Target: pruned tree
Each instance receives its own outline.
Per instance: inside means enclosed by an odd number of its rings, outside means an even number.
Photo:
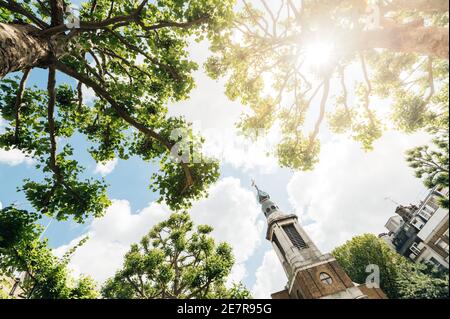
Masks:
[[[76,279],[71,276],[67,266],[72,255],[79,246],[83,245],[87,238],[80,241],[76,246],[71,248],[62,258],[56,258],[49,247],[46,239],[41,239],[43,227],[38,224],[39,214],[31,213],[11,206],[0,209],[0,274],[13,278],[19,273],[25,274],[21,277],[20,287],[24,298],[31,299],[93,299],[99,296],[95,283],[92,278],[85,276]]]
[[[408,132],[417,130],[436,118],[432,96],[448,87],[448,1],[440,0],[422,1],[382,0],[371,3],[365,0],[305,0],[301,1],[283,0],[269,1],[265,0],[238,1],[240,10],[235,17],[233,26],[214,39],[212,49],[215,53],[208,62],[208,72],[214,78],[227,77],[226,93],[232,99],[239,99],[250,108],[238,126],[249,138],[261,137],[261,129],[268,130],[275,125],[281,126],[282,136],[275,151],[282,166],[303,170],[311,170],[317,161],[320,150],[319,134],[323,127],[324,120],[328,119],[330,131],[334,133],[345,133],[361,143],[364,149],[370,150],[375,140],[382,136],[383,129],[391,122],[395,128]],[[391,105],[389,121],[382,119],[376,106],[384,99]],[[350,83],[349,74],[357,81]]]
[[[248,290],[241,284],[235,285],[228,290],[224,285],[234,263],[231,247],[225,243],[216,244],[213,238],[209,235],[213,229],[206,225],[199,225],[194,230],[194,225],[187,213],[177,213],[171,215],[168,219],[153,227],[140,243],[132,245],[130,251],[126,254],[122,269],[118,271],[114,277],[107,280],[102,289],[102,295],[106,298],[133,299],[153,299],[157,298],[166,299],[197,299],[226,298],[245,299],[250,297]]]
[[[371,234],[364,234],[355,237],[333,250],[332,254],[354,282],[366,283],[366,279],[369,274],[365,271],[368,265],[374,265],[378,266],[379,272],[380,286],[389,298],[396,299],[447,299],[449,295],[448,284],[448,271],[444,272],[439,271],[431,266],[413,263],[394,251],[381,239]]]
[[[218,178],[218,163],[208,159],[193,161],[193,154],[199,151],[203,139],[194,136],[188,123],[182,118],[169,117],[167,103],[187,98],[194,84],[191,74],[198,66],[188,58],[187,46],[191,40],[216,37],[230,19],[233,0],[215,0],[179,1],[163,0],[155,2],[144,0],[92,0],[84,2],[77,12],[71,10],[70,1],[63,0],[27,1],[0,0],[0,79],[16,71],[22,72],[20,78],[6,77],[0,86],[0,110],[9,125],[0,138],[0,148],[16,148],[37,159],[40,167],[47,177],[42,181],[26,181],[23,188],[27,197],[38,211],[63,219],[70,215],[80,222],[90,215],[100,216],[109,203],[104,182],[92,179],[81,181],[79,176],[83,170],[71,156],[75,150],[68,144],[59,153],[58,140],[70,138],[75,132],[83,133],[92,144],[91,155],[98,162],[105,162],[116,157],[127,159],[131,156],[138,156],[145,160],[160,161],[160,170],[153,176],[151,188],[160,194],[160,201],[164,201],[173,209],[188,207],[192,201],[204,195],[208,186]],[[25,84],[34,68],[48,69],[47,89],[29,88]],[[76,82],[76,86],[56,85],[57,73],[64,74]],[[83,92],[85,87],[93,90],[96,99],[89,106],[84,103]],[[172,132],[185,132],[191,139],[179,146],[180,134]],[[191,155],[179,161],[178,155],[187,153]]]

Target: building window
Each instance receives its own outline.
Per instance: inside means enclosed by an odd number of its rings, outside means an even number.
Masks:
[[[418,247],[417,244],[418,243],[413,243],[413,244],[410,248],[410,249],[413,253],[413,254],[417,256],[420,255],[421,251]]]
[[[429,202],[428,201],[427,205],[430,206],[433,211],[433,212],[437,210],[439,207],[439,205],[435,202],[434,198],[431,198]]]
[[[282,226],[284,231],[285,231],[293,245],[298,248],[303,249],[308,248],[308,246],[298,232],[294,225],[295,224],[287,224],[289,225],[284,225]]]
[[[422,210],[421,212],[420,210],[419,216],[420,216],[426,220],[427,221],[429,220],[432,214],[432,213],[427,212],[426,210]]]
[[[414,218],[414,221],[413,219],[412,224],[419,230],[421,230],[423,228],[424,224],[420,219],[416,218]]]
[[[439,239],[438,239],[435,244],[446,251],[448,254],[449,250],[449,244],[444,241],[445,240]]]
[[[327,285],[331,285],[333,283],[333,279],[332,278],[328,273],[323,272],[321,273],[320,273],[319,277],[322,283]]]
[[[428,261],[428,263],[430,263],[435,266],[439,268],[441,266],[440,262],[433,257],[431,257]]]

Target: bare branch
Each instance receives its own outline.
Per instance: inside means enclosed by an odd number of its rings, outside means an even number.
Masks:
[[[64,0],[52,0],[50,1],[51,13],[51,27],[64,24]]]
[[[319,133],[321,124],[323,121],[325,113],[326,105],[328,98],[330,90],[330,78],[328,77],[324,80],[323,85],[323,89],[322,98],[320,103],[320,107],[319,116],[317,120],[313,131],[310,137],[310,140],[308,148],[307,153],[311,152],[315,141]]]
[[[94,15],[93,14],[97,7],[97,0],[93,0],[90,11],[90,15]],[[111,2],[114,3],[114,1]]]
[[[38,3],[43,12],[44,12],[50,16],[51,14],[50,9],[40,0],[36,0]]]
[[[365,61],[364,55],[361,53],[359,55],[362,69],[365,81],[367,86],[364,97],[364,107],[369,118],[370,124],[373,125],[375,124],[373,113],[370,109],[370,96],[372,91],[372,87],[368,74],[367,67]]]
[[[54,119],[54,112],[56,101],[56,72],[55,67],[49,67],[48,83],[47,87],[48,93],[48,103],[47,116],[49,133],[50,145],[51,145],[50,152],[50,156],[49,165],[52,171],[54,172],[57,182],[61,184],[63,183],[63,179],[59,168],[56,162],[56,148],[57,150],[55,129],[56,127]]]
[[[301,11],[298,9],[297,9],[292,0],[288,0],[288,4],[289,8],[293,11],[295,16],[297,20],[300,20],[301,18]]]
[[[26,84],[27,81],[30,73],[31,68],[26,68],[28,69],[25,69],[16,94],[15,107],[15,144],[20,147],[20,113],[22,105],[22,101]]]
[[[244,0],[243,1],[244,5],[246,10],[250,16],[250,17],[255,24],[257,26],[263,31],[266,36],[271,37],[271,36],[268,31],[268,24],[266,20],[261,17],[256,17],[250,5]],[[258,18],[259,18],[265,22],[266,26],[265,28],[259,21]]]
[[[83,103],[83,97],[82,84],[83,86],[82,82],[78,81],[77,88],[78,102],[78,106],[81,110]]]
[[[429,88],[430,86],[430,91],[428,95],[425,100],[425,103],[428,104],[431,100],[435,93],[434,79],[433,72],[433,61],[432,57],[429,57],[428,60],[427,68],[428,76]]]
[[[348,92],[345,81],[345,71],[343,67],[341,66],[339,67],[340,79],[341,86],[343,93],[343,97],[344,107],[348,117],[350,114],[348,103]]]
[[[266,10],[269,14],[270,17],[272,21],[272,28],[273,36],[277,37],[277,22],[278,22],[274,15],[272,11],[269,7],[265,0],[261,0],[262,3]]]

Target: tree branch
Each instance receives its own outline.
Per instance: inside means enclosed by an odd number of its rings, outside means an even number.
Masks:
[[[343,102],[344,106],[347,116],[350,116],[350,112],[348,104],[348,92],[345,81],[345,71],[343,67],[341,65],[338,70],[340,74],[340,80],[341,86],[343,93]]]
[[[1,0],[0,1],[0,7],[2,7],[7,9],[12,12],[19,14],[26,17],[33,22],[42,29],[48,28],[50,26],[49,25],[37,17],[31,12],[30,12],[26,9],[14,1],[10,0],[7,0],[8,2]]]
[[[372,90],[372,86],[369,78],[364,56],[361,52],[359,55],[362,69],[365,81],[367,86],[364,97],[364,107],[367,113],[371,125],[374,125],[375,123],[373,114],[369,107],[370,105],[370,97]]]
[[[153,63],[156,64],[167,71],[172,77],[175,80],[179,82],[181,80],[180,76],[176,70],[172,67],[166,64],[162,63],[153,57],[149,55],[144,51],[135,45],[134,45],[130,43],[121,35],[116,32],[115,32],[108,29],[106,30],[113,35],[129,49],[139,53]]]
[[[124,276],[125,278],[135,290],[137,292],[145,299],[146,299],[146,297],[144,293],[140,290],[138,285],[128,276]]]
[[[433,72],[433,61],[432,57],[429,57],[428,60],[427,68],[429,85],[430,87],[430,91],[428,95],[425,100],[425,103],[428,104],[431,100],[435,93],[434,79]]]
[[[174,145],[167,139],[158,133],[152,130],[141,123],[134,119],[122,105],[114,100],[104,88],[89,78],[79,73],[75,70],[56,60],[55,66],[58,70],[76,79],[94,90],[98,96],[106,100],[121,118],[148,137],[156,140],[162,144],[170,152]],[[180,162],[181,165],[185,174],[186,182],[185,187],[182,192],[194,184],[194,180],[191,172],[187,164],[188,163]]]
[[[24,92],[25,86],[30,73],[31,68],[28,68],[24,70],[23,75],[16,94],[15,107],[15,137],[14,142],[19,148],[20,144],[20,114]]]
[[[64,0],[50,0],[51,14],[51,27],[64,24]]]
[[[136,13],[131,13],[133,14],[108,18],[102,21],[94,22],[88,22],[80,21],[80,26],[75,30],[82,31],[92,31],[109,28],[114,29],[128,25],[133,22],[137,23],[144,31],[152,31],[169,27],[180,28],[185,29],[197,25],[203,24],[209,20],[209,16],[205,16],[189,21],[184,22],[166,21],[161,21],[153,25],[146,26]],[[39,35],[44,37],[48,37],[71,30],[64,23],[59,25],[42,30]]]
[[[448,0],[393,0],[388,4],[382,7],[385,12],[402,10],[403,11],[408,10],[412,11],[433,12],[449,12],[449,4]]]
[[[48,105],[47,116],[49,132],[49,137],[51,146],[50,150],[50,154],[49,165],[52,171],[54,172],[57,182],[61,184],[63,182],[61,174],[56,162],[56,148],[57,150],[55,131],[54,111],[56,102],[56,71],[54,66],[49,67],[48,83],[47,87],[48,93]]]
[[[48,15],[50,16],[51,14],[50,9],[40,0],[35,0],[37,1],[39,5],[42,10],[43,11]]]
[[[161,21],[153,25],[149,26],[145,26],[142,22],[143,21],[138,21],[138,23],[141,27],[143,29],[147,31],[150,31],[168,27],[174,27],[179,28],[186,29],[195,25],[199,25],[205,23],[209,20],[209,16],[205,15],[205,16],[189,21],[183,22],[165,21]]]
[[[320,106],[319,116],[316,122],[313,133],[311,135],[307,151],[307,153],[310,153],[314,144],[314,140],[316,139],[318,134],[320,130],[320,127],[324,117],[325,113],[326,105],[328,98],[330,90],[330,79],[331,78],[327,77],[324,82],[323,85],[323,92],[321,101]]]

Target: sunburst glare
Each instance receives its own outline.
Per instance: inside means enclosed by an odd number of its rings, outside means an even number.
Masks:
[[[328,65],[331,60],[333,50],[333,46],[331,43],[321,42],[314,42],[305,47],[305,52],[306,64],[315,67],[319,67]]]

